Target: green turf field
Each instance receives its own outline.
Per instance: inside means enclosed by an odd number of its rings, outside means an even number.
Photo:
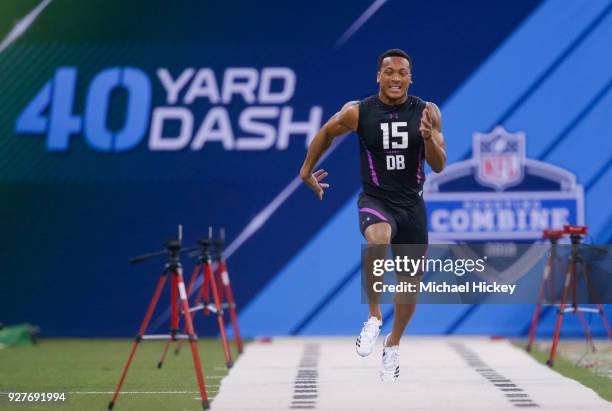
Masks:
[[[117,383],[131,348],[132,340],[47,339],[40,341],[39,346],[23,347],[13,347],[0,350],[0,409],[31,410],[51,409],[65,410],[105,410]],[[143,341],[139,347],[122,390],[126,394],[120,395],[114,410],[201,410],[201,403],[189,345],[185,343],[179,356],[170,351],[162,369],[158,369],[157,365],[164,343],[159,341]],[[202,339],[199,343],[200,354],[209,398],[214,400],[221,378],[227,374],[220,340]],[[15,391],[28,392],[67,392],[67,400],[64,404],[52,405],[47,403],[35,405],[9,403],[6,393]],[[235,347],[232,343],[232,356],[236,358]]]
[[[562,341],[559,346],[559,350],[553,369],[566,377],[571,378],[592,389],[601,397],[608,401],[612,401],[612,380],[606,376],[600,375],[581,365],[577,365],[567,358],[571,358],[572,350],[575,350],[576,343],[572,341],[566,342]],[[545,344],[540,347],[537,343],[532,350],[531,355],[540,363],[545,364],[548,358],[550,347]],[[602,343],[597,343],[599,352],[598,356],[609,358],[611,354],[608,343],[605,341]],[[524,349],[526,342],[516,342],[517,347]]]

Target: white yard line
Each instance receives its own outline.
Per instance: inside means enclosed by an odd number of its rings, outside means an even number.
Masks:
[[[490,340],[486,338],[436,337],[432,338],[406,337],[402,342],[400,352],[401,379],[394,384],[380,384],[378,373],[382,342],[378,340],[378,345],[371,357],[361,358],[355,353],[354,338],[288,338],[276,339],[271,343],[250,343],[227,376],[221,383],[220,391],[212,405],[212,410],[285,410],[305,408],[323,410],[445,410],[516,410],[520,408],[533,408],[558,411],[584,409],[592,411],[612,410],[612,404],[602,399],[591,390],[538,363],[527,354],[504,340]],[[301,382],[295,382],[300,371],[303,376]]]

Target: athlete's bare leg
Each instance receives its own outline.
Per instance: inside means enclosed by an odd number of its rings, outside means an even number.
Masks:
[[[393,346],[398,345],[406,327],[411,318],[415,311],[416,304],[406,304],[396,303],[394,306],[394,319],[393,324],[392,331],[386,341],[386,346]]]
[[[394,303],[394,318],[392,331],[386,340],[386,346],[390,347],[398,345],[407,325],[411,319],[415,311],[419,286],[421,278],[420,276],[413,276],[409,277],[402,277],[400,281],[412,283],[416,286],[417,293],[396,293]],[[394,248],[394,255],[402,255],[407,252],[409,257],[415,258],[415,251],[417,251],[416,256],[421,255],[424,250],[419,250],[421,246],[400,246]]]
[[[370,245],[389,245],[391,241],[392,228],[390,224],[383,222],[367,226],[364,234],[369,246]],[[373,284],[374,276],[369,273],[366,276],[366,283],[369,306],[369,317],[373,316],[382,321],[382,315],[379,302],[380,296],[376,293],[371,292]],[[365,260],[366,267],[372,267],[374,259],[384,259],[386,256],[386,247],[374,247],[372,248],[368,248]]]
[[[398,345],[406,327],[415,311],[418,293],[421,277],[417,275],[408,277],[406,276],[398,277],[398,281],[408,282],[416,286],[416,293],[396,293],[394,301],[394,318],[392,331],[386,340],[386,346],[390,347]],[[416,246],[398,245],[393,251],[394,255],[404,255],[406,252],[411,259],[423,254],[426,251],[420,248],[423,246]]]

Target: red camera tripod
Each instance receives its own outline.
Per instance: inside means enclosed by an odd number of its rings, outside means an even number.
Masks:
[[[590,280],[587,263],[581,255],[579,248],[583,238],[587,233],[587,226],[566,225],[561,232],[545,232],[545,236],[551,240],[552,247],[540,292],[540,302],[537,307],[531,327],[527,349],[531,349],[540,312],[543,298],[543,291],[546,281],[553,274],[554,266],[554,256],[556,256],[556,242],[564,235],[569,235],[571,242],[571,252],[567,271],[564,276],[562,296],[557,312],[557,318],[551,350],[546,364],[553,368],[559,341],[563,317],[567,313],[572,313],[578,316],[584,331],[585,335],[593,350],[595,350],[591,335],[583,315],[584,312],[599,313],[610,339],[612,340],[612,331],[605,315],[602,305],[597,298],[597,294]],[[579,268],[580,268],[586,283],[587,288],[590,294],[595,297],[596,308],[579,306],[577,296],[577,284],[579,280]],[[571,293],[571,303],[567,303]]]
[[[116,402],[139,344],[143,340],[159,340],[163,339],[174,340],[189,340],[203,408],[208,410],[209,404],[205,384],[199,357],[197,338],[195,333],[190,315],[184,315],[186,334],[178,334],[178,299],[184,313],[190,313],[187,295],[183,279],[183,271],[179,256],[181,249],[181,240],[172,240],[165,243],[166,250],[134,258],[129,262],[138,263],[159,255],[168,254],[168,261],[165,266],[136,337],[126,364],[113,397],[107,408],[112,410]],[[146,330],[164,287],[168,275],[171,275],[171,303],[173,308],[171,329],[169,334],[145,335]]]

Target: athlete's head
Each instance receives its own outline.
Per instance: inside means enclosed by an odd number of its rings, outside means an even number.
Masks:
[[[380,96],[392,103],[403,100],[407,93],[412,77],[412,61],[410,57],[407,53],[400,49],[395,48],[387,51],[378,57],[378,62],[377,81],[380,87]]]

